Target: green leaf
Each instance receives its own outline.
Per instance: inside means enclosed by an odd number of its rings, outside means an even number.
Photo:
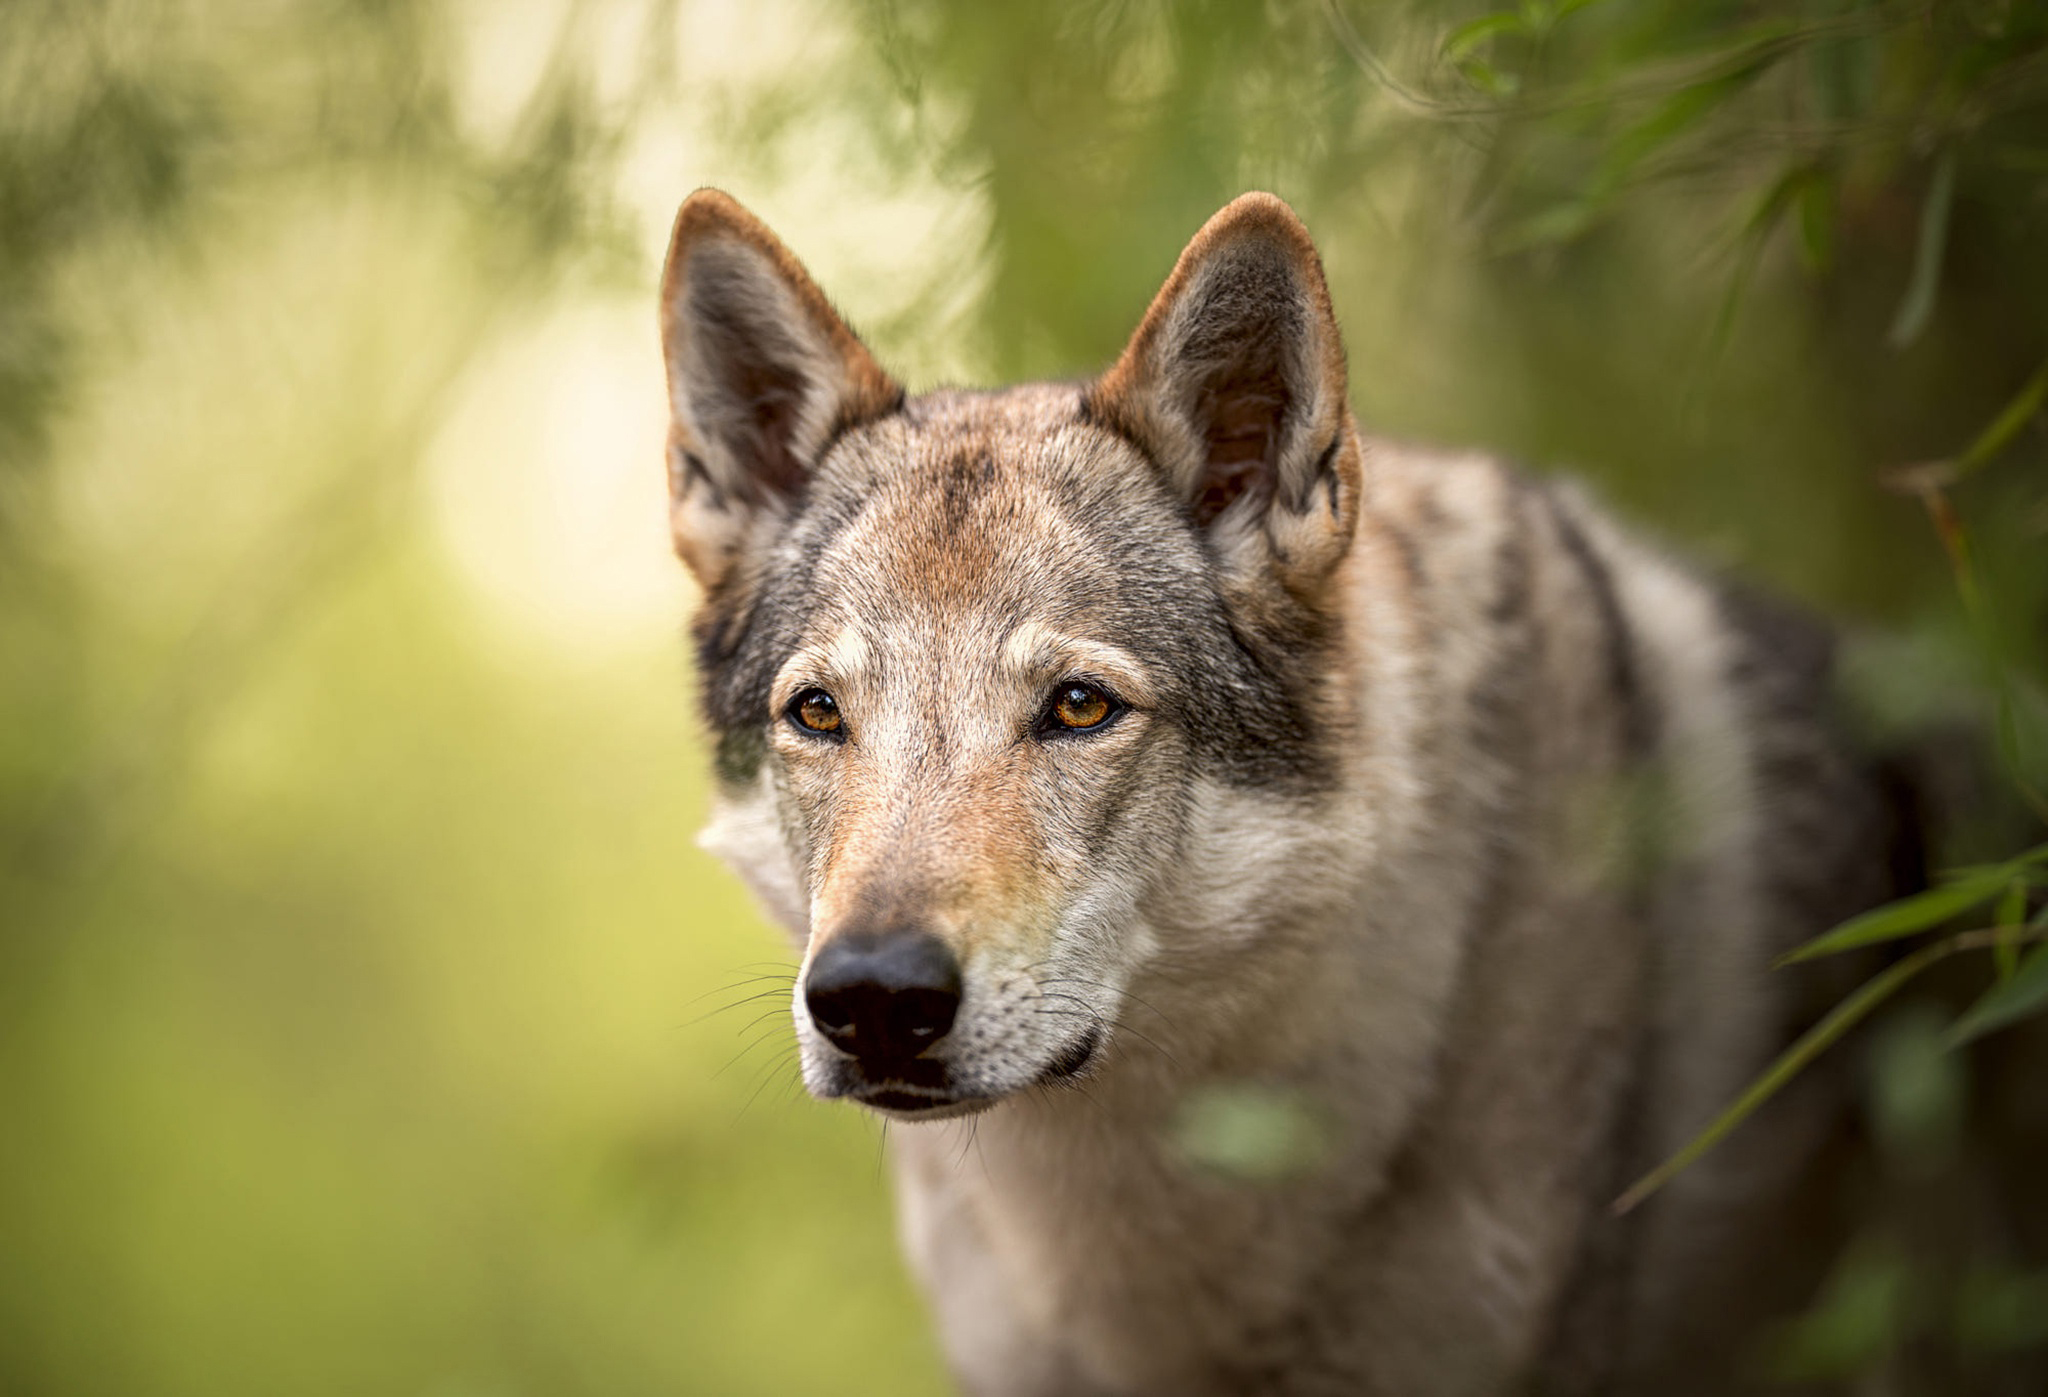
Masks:
[[[2011,1352],[2048,1345],[2048,1270],[2029,1271],[2003,1266],[1975,1268],[1965,1276],[1956,1298],[1953,1320],[1955,1335],[1966,1352],[1987,1353]]]
[[[1784,1383],[1810,1384],[1856,1377],[1893,1347],[1914,1296],[1914,1273],[1902,1256],[1883,1244],[1864,1239],[1852,1245],[1838,1260],[1810,1310],[1765,1337],[1759,1351],[1772,1378]]]
[[[1832,264],[1836,209],[1836,192],[1832,181],[1814,171],[1800,186],[1797,196],[1799,243],[1802,263],[1811,274],[1823,272]]]
[[[1608,151],[1593,185],[1601,197],[1616,190],[1633,170],[1655,152],[1675,140],[1745,86],[1761,71],[1760,65],[1705,82],[1689,85],[1672,94],[1641,120],[1623,131]]]
[[[1206,1170],[1241,1181],[1282,1180],[1308,1172],[1328,1159],[1333,1136],[1324,1112],[1309,1097],[1287,1089],[1247,1082],[1214,1084],[1191,1093],[1178,1105],[1168,1135],[1182,1157]]]
[[[1953,881],[1964,876],[2003,870],[2009,873],[2037,868],[2048,870],[2048,843],[2023,851],[2001,862],[1986,864],[1962,865],[1943,870],[1941,876],[1944,882]]]
[[[2017,933],[2025,917],[2027,894],[2027,879],[2015,877],[2000,900],[1994,924],[2000,934],[1993,949],[2000,981],[2011,980],[2019,965],[2019,943]]]
[[[1630,1187],[1611,1207],[1616,1215],[1628,1212],[1709,1151],[1784,1087],[1795,1075],[1923,969],[1958,950],[1958,943],[1952,939],[1924,947],[1904,958],[1859,987],[1772,1063],[1722,1114],[1672,1156]]]
[[[1972,472],[1998,455],[2041,409],[2048,396],[2048,360],[2044,362],[2020,391],[1979,435],[1955,462],[1954,475],[1958,478]]]
[[[1780,966],[1892,940],[1932,929],[2000,894],[2019,871],[2019,860],[2011,863],[1971,870],[1939,887],[1878,907],[1851,919],[1778,959]]]
[[[1993,985],[1957,1022],[1947,1035],[1950,1046],[1960,1046],[2048,1009],[2048,943],[2029,952],[2013,976]]]
[[[1952,149],[1945,149],[1939,158],[1922,207],[1918,242],[1911,278],[1886,340],[1895,350],[1903,350],[1916,341],[1930,320],[1937,298],[1952,206],[1955,177],[1955,157]]]
[[[1726,348],[1742,301],[1768,239],[1789,206],[1816,175],[1803,161],[1786,169],[1757,200],[1738,235],[1734,267],[1722,297],[1708,341],[1708,357],[1717,359]]]
[[[1486,14],[1457,27],[1444,40],[1441,52],[1445,60],[1455,62],[1469,54],[1481,44],[1497,34],[1505,32],[1527,32],[1527,22],[1520,12],[1503,10]]]
[[[1787,209],[1816,177],[1813,169],[1805,163],[1796,163],[1782,172],[1757,200],[1743,225],[1742,236],[1746,241],[1760,243],[1767,239]]]
[[[1520,222],[1499,241],[1494,251],[1503,253],[1568,243],[1581,236],[1597,222],[1600,210],[1587,203],[1573,202],[1552,206]]]
[[[1514,73],[1501,73],[1479,59],[1466,59],[1458,64],[1459,70],[1474,87],[1492,96],[1502,98],[1512,97],[1519,89],[1519,80]]]

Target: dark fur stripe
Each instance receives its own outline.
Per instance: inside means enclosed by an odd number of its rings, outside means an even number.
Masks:
[[[1654,744],[1656,727],[1652,702],[1639,680],[1633,631],[1619,599],[1607,561],[1595,549],[1567,508],[1552,491],[1542,492],[1562,544],[1579,569],[1597,611],[1606,639],[1606,666],[1609,687],[1620,712],[1626,753],[1633,761],[1648,757]]]

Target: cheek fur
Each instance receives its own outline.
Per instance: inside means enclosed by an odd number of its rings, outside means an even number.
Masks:
[[[794,857],[783,812],[785,807],[772,774],[764,768],[751,787],[739,793],[721,795],[714,808],[713,817],[699,836],[699,845],[731,866],[774,919],[800,938],[807,934],[809,901],[798,857]]]
[[[1118,728],[1100,738],[1056,746],[1043,753],[1034,782],[1041,790],[1041,834],[1048,860],[1057,865],[1065,881],[1083,882],[1095,871],[1113,868],[1128,873],[1168,856],[1177,843],[1185,763],[1175,761],[1181,738],[1168,724],[1134,712],[1119,720]]]

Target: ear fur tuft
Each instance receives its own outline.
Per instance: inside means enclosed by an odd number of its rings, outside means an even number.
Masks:
[[[1145,450],[1186,505],[1192,522],[1216,540],[1220,551],[1244,566],[1257,554],[1299,575],[1324,572],[1346,550],[1356,515],[1359,464],[1346,399],[1345,359],[1320,261],[1306,228],[1284,202],[1268,193],[1242,195],[1210,219],[1190,242],[1116,363],[1086,391],[1085,416],[1129,438]]]
[[[701,188],[682,203],[675,221],[662,283],[661,327],[670,398],[669,469],[672,527],[677,551],[707,589],[716,587],[762,525],[781,518],[838,432],[885,415],[902,404],[902,390],[878,365],[788,249],[752,214],[722,191]]]

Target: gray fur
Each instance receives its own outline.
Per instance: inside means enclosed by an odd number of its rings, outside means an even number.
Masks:
[[[1839,1102],[1824,1076],[1789,1096],[1632,1219],[1610,1219],[1604,1206],[1635,1171],[1694,1132],[1800,1025],[1810,986],[1765,973],[1774,953],[1889,892],[1884,792],[1826,724],[1822,633],[1747,603],[1625,531],[1582,495],[1482,458],[1426,452],[1360,435],[1342,403],[1342,356],[1312,251],[1277,201],[1246,198],[1203,231],[1119,366],[1095,384],[927,394],[799,451],[801,478],[709,594],[697,628],[707,713],[720,741],[721,815],[708,835],[809,950],[850,926],[911,919],[953,945],[967,985],[957,1024],[907,1083],[935,1104],[892,1131],[904,1240],[962,1384],[973,1394],[1465,1394],[1733,1391],[1753,1326],[1811,1283],[1820,1236],[1788,1220],[1824,1175]],[[1277,1177],[1231,1176],[1189,1144],[1188,1118],[1221,1089],[1285,1105],[1320,1143]],[[1033,737],[1048,689],[1077,675],[1117,690],[1131,712],[1096,736]],[[860,1072],[811,1028],[797,996],[806,1083],[821,1097],[861,1093]],[[782,716],[807,685],[835,694],[848,728],[823,744]],[[1210,513],[1196,503],[1221,466],[1232,492]]]

